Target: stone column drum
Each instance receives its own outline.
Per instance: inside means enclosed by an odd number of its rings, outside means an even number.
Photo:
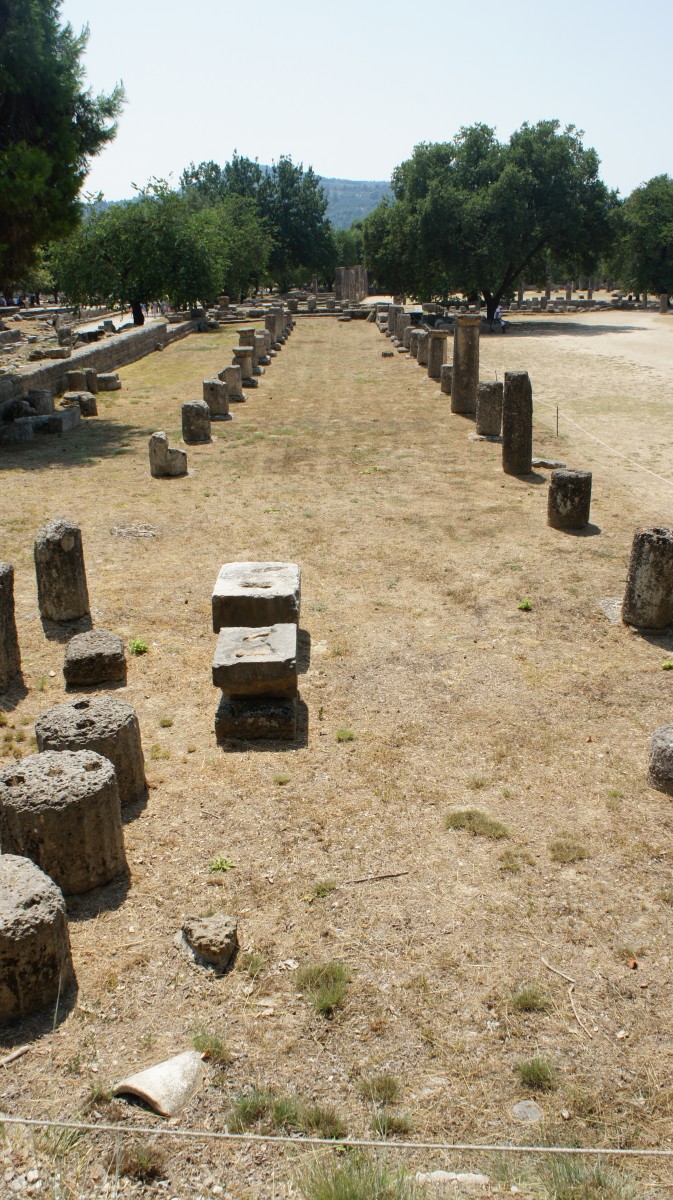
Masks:
[[[67,895],[83,893],[108,883],[126,869],[119,795],[114,767],[108,759],[90,751],[51,752],[29,756],[0,773],[0,835],[4,850],[32,859]]]
[[[646,527],[635,530],[628,571],[626,590],[622,608],[622,620],[626,623],[638,627],[652,629],[663,629],[673,623],[673,530],[668,527]]]
[[[276,330],[276,317],[273,311],[266,313],[264,320],[266,329],[270,334],[272,341],[272,349],[277,351],[281,349],[281,344],[277,341]]]
[[[444,363],[440,369],[440,389],[442,393],[451,396],[452,382],[453,368],[452,364]]]
[[[504,472],[513,475],[528,475],[532,469],[532,390],[529,377],[527,372],[505,372],[503,399],[502,439],[502,463]]]
[[[225,382],[227,391],[227,399],[229,403],[240,403],[245,401],[245,397],[242,390],[241,375],[241,370],[239,365],[226,367],[218,373],[218,378]]]
[[[14,590],[14,572],[12,564],[0,562],[0,693],[6,691],[21,675],[21,658],[15,619]]]
[[[477,394],[477,387],[479,380],[479,342],[481,317],[474,315],[460,315],[456,317],[453,351],[453,369],[451,393],[451,411],[458,414],[472,415],[476,414]]]
[[[233,356],[235,360],[235,365],[240,368],[241,378],[241,386],[244,388],[255,388],[259,385],[253,375],[252,349],[249,347],[239,347],[233,349]]]
[[[427,368],[429,357],[429,333],[424,330],[419,333],[419,336],[417,346],[417,361],[419,365]]]
[[[89,600],[83,553],[81,532],[79,526],[63,518],[56,518],[43,527],[37,535],[34,548],[39,610],[43,619],[59,622],[75,620],[89,614]]]
[[[73,978],[73,971],[67,919],[64,898],[56,884],[28,859],[4,852],[0,857],[0,1023],[19,1019],[44,1009],[53,1010],[58,997],[64,995]]]
[[[548,525],[557,529],[581,530],[589,524],[592,482],[592,472],[566,468],[552,470],[548,498]]]
[[[669,795],[673,795],[673,725],[669,724],[657,728],[652,738],[647,777],[648,783],[656,789]]]
[[[208,406],[211,420],[226,420],[229,414],[229,403],[226,382],[221,380],[217,376],[210,379],[203,380],[203,400]]]
[[[148,448],[151,475],[156,478],[171,477],[179,477],[187,474],[187,456],[185,451],[178,448],[169,447],[168,437],[165,431],[158,431],[150,436]]]
[[[238,329],[239,339],[239,346],[244,347],[249,347],[252,355],[252,376],[258,376],[264,373],[259,364],[259,353],[258,344],[256,340],[256,332],[254,328]]]
[[[100,696],[55,706],[40,714],[35,723],[35,734],[39,751],[54,750],[91,750],[110,760],[115,768],[120,800],[122,807],[143,799],[146,793],[144,762],[138,719],[132,706],[111,696]]]
[[[256,331],[254,336],[257,361],[261,367],[269,365],[271,361],[267,351],[267,340],[270,347],[270,336],[266,330],[262,331]]]
[[[429,333],[428,375],[432,380],[440,381],[441,375],[441,369],[447,358],[447,346],[448,332],[434,330]]]
[[[478,436],[498,438],[500,436],[502,420],[503,392],[503,382],[489,381],[478,384],[477,393],[476,426],[476,432]]]
[[[207,404],[203,401],[191,401],[183,404],[181,409],[182,421],[182,434],[185,444],[202,444],[211,442],[211,431],[210,412]]]

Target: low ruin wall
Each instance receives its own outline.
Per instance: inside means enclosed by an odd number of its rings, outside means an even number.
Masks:
[[[144,357],[159,346],[162,348],[196,330],[196,321],[189,320],[179,324],[155,323],[107,337],[101,343],[92,343],[74,350],[70,358],[54,360],[45,360],[35,365],[35,369],[24,374],[0,377],[0,402],[22,396],[32,389],[48,389],[54,397],[66,390],[66,373],[70,371],[90,367],[101,373],[110,372]]]

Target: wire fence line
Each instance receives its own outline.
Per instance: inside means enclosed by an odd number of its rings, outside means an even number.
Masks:
[[[616,456],[621,458],[630,465],[654,477],[668,486],[673,487],[673,480],[664,477],[620,451],[603,440],[562,411],[557,406],[547,401],[536,399],[535,403],[557,411],[557,415],[581,431],[587,436]]]
[[[243,1132],[218,1131],[171,1126],[155,1127],[25,1117],[0,1113],[0,1126],[4,1124],[42,1128],[70,1130],[131,1136],[137,1135],[237,1143],[289,1144],[295,1146],[310,1146],[397,1150],[458,1151],[468,1153],[529,1154],[535,1155],[665,1159],[673,1158],[673,1149],[657,1148],[574,1147],[546,1145],[522,1145],[514,1144],[389,1141],[373,1139],[338,1139],[282,1134],[258,1134]]]

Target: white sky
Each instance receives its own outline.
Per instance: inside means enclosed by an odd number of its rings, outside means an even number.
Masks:
[[[114,200],[129,196],[152,175],[177,181],[186,164],[211,159],[223,164],[235,149],[266,164],[285,153],[322,175],[356,179],[386,179],[418,142],[449,140],[461,126],[485,121],[505,140],[522,122],[554,117],[585,130],[585,143],[599,151],[604,181],[624,194],[654,174],[673,173],[670,54],[673,41],[673,2],[663,0],[467,0],[187,0],[62,0],[61,16],[78,30],[89,23],[90,39],[85,58],[88,84],[96,91],[108,90],[121,78],[128,96],[115,142],[94,160],[87,188]]]

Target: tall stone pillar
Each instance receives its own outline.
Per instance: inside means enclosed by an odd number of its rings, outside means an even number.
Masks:
[[[472,315],[460,315],[456,317],[453,350],[453,367],[451,391],[451,412],[470,415],[476,414],[477,398],[477,388],[479,380],[479,360],[480,316]]]
[[[659,310],[660,314],[666,314],[668,310],[668,299],[669,301],[668,293],[662,293],[659,297]]]
[[[429,335],[428,368],[428,377],[439,382],[441,378],[441,371],[442,365],[446,363],[447,357],[447,348],[448,332],[444,331],[432,330]]]
[[[517,300],[520,305],[524,302],[524,288],[519,286],[517,293]]]
[[[14,591],[14,572],[12,564],[0,562],[0,693],[6,691],[21,674],[21,660],[15,618]]]
[[[39,609],[42,619],[54,621],[71,621],[89,615],[89,600],[80,527],[64,518],[57,518],[45,525],[36,537],[34,550]]]
[[[572,299],[572,292],[573,290],[571,281],[566,284],[566,292],[565,299],[566,297],[566,302],[570,302]]]
[[[532,390],[528,372],[505,372],[503,400],[502,443],[502,456],[503,472],[514,475],[528,475],[532,469]]]
[[[339,304],[344,298],[344,279],[346,268],[344,267],[337,267],[335,271],[335,299]]]
[[[629,625],[652,629],[663,629],[673,623],[673,530],[668,527],[642,527],[635,531],[633,541],[622,610],[622,620]]]

